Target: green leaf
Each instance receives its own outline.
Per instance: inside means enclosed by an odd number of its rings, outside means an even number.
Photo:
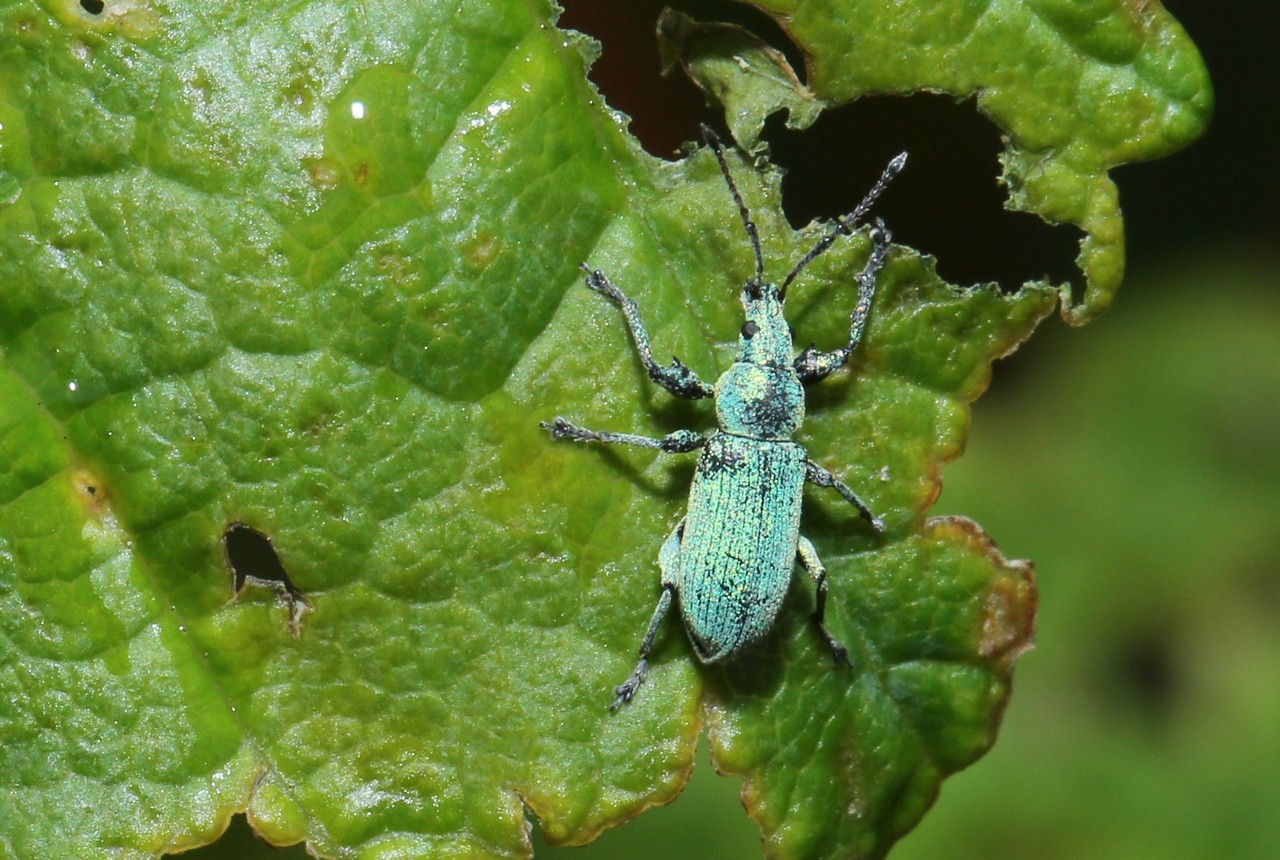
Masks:
[[[591,43],[555,29],[550,6],[499,2],[144,5],[111,0],[97,14],[70,0],[0,4],[0,495],[0,844],[13,857],[150,856],[212,841],[238,809],[273,843],[305,841],[321,856],[522,856],[529,809],[552,841],[578,842],[679,791],[705,718],[720,767],[747,774],[747,799],[775,855],[879,855],[924,812],[944,775],[972,761],[992,742],[1015,655],[1029,643],[1035,596],[1028,566],[1004,561],[973,524],[924,518],[995,360],[1022,341],[1055,301],[1048,288],[957,290],[937,280],[931,261],[901,247],[892,252],[857,366],[814,388],[803,438],[812,455],[860,491],[891,528],[875,539],[841,500],[813,492],[803,525],[832,571],[831,625],[857,658],[854,670],[833,670],[803,618],[812,592],[798,586],[775,633],[726,669],[699,668],[673,621],[660,637],[652,675],[631,707],[610,716],[611,688],[626,676],[657,591],[656,548],[680,515],[692,465],[640,451],[593,451],[549,441],[536,422],[560,413],[596,427],[651,433],[712,425],[711,411],[654,393],[613,309],[580,285],[579,262],[606,269],[641,304],[657,345],[711,378],[732,360],[750,253],[714,161],[704,152],[675,165],[645,157],[584,78]],[[1041,93],[1059,112],[1042,163],[1078,176],[1024,185],[1059,208],[1094,207],[1107,165],[1182,142],[1208,93],[1193,49],[1157,7],[1147,6],[1132,62],[1100,66],[1065,36],[1036,51],[1146,105],[1132,69],[1164,80],[1181,68],[1186,93],[1144,121],[1062,118],[1076,103]],[[815,59],[809,85],[826,104],[872,89],[935,87],[942,67],[985,88],[987,109],[1026,69],[983,83],[983,39],[1017,25],[1025,7],[976,15],[967,55],[947,54],[963,15],[888,19],[854,4],[791,9],[793,32]],[[857,234],[820,259],[795,286],[788,313],[803,342],[840,343],[869,243]],[[781,216],[776,176],[730,158],[776,275],[811,247],[822,229],[793,233]],[[237,594],[223,535],[236,524],[268,536],[291,586],[263,585],[256,570]],[[890,88],[837,43],[868,33],[896,50]],[[765,87],[751,116],[761,122],[778,91]],[[1057,23],[1055,33],[1094,32],[1090,21]],[[727,82],[725,102],[744,104],[741,85]],[[1125,14],[1104,2],[1099,21]]]

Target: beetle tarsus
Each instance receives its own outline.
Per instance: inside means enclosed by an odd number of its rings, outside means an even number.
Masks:
[[[615,688],[615,699],[610,706],[610,711],[615,712],[623,705],[630,702],[638,689],[647,677],[647,659],[641,658],[632,674],[626,681]]]
[[[833,662],[838,666],[845,667],[851,667],[852,665],[847,648],[827,632],[824,625],[818,621],[820,630],[826,642],[831,650]]]

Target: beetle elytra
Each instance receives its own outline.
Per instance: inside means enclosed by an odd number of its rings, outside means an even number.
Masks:
[[[740,216],[755,258],[755,274],[743,287],[741,300],[745,313],[738,357],[711,387],[677,359],[665,367],[656,363],[636,305],[601,272],[584,266],[586,285],[619,306],[649,377],[674,395],[690,399],[714,398],[718,429],[705,438],[692,430],[679,430],[660,438],[624,433],[591,431],[560,418],[540,424],[558,439],[639,446],[673,454],[701,450],[685,514],[659,550],[662,593],[641,644],[637,668],[615,691],[613,710],[630,701],[648,674],[648,659],[657,631],[675,600],[698,658],[708,664],[729,658],[770,630],[783,603],[797,561],[816,582],[815,625],[837,664],[849,665],[848,650],[825,628],[827,574],[812,544],[800,534],[801,499],[804,482],[836,489],[878,533],[885,527],[853,490],[808,457],[806,449],[791,439],[805,418],[804,385],[815,383],[845,365],[861,340],[872,305],[878,276],[890,247],[890,233],[879,219],[871,230],[872,252],[860,275],[847,345],[823,352],[811,345],[794,356],[793,337],[782,310],[786,291],[803,269],[842,236],[849,235],[907,161],[905,152],[893,159],[853,212],[837,219],[832,228],[794,267],[779,287],[764,279],[762,253],[756,227],[732,177],[718,138],[704,125],[704,138],[715,156]]]

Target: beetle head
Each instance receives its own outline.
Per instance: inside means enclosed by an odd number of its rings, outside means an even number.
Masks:
[[[745,319],[740,335],[740,361],[763,365],[790,366],[793,348],[791,332],[783,313],[783,295],[776,285],[753,278],[745,284],[741,296]]]

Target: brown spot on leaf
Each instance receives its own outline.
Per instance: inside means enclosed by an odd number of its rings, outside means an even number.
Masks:
[[[1125,7],[1129,17],[1145,29],[1149,28],[1153,24],[1155,15],[1152,6],[1151,0],[1126,0]]]
[[[331,158],[325,157],[311,160],[305,165],[313,185],[322,190],[327,190],[336,186],[341,181],[341,172],[337,163]]]
[[[77,496],[90,514],[100,519],[108,512],[106,490],[102,480],[94,472],[82,467],[71,471],[70,476],[73,488]]]
[[[465,244],[464,259],[467,268],[473,271],[482,271],[487,268],[497,255],[501,245],[500,239],[492,232],[487,230],[478,232]]]
[[[1034,626],[1037,598],[1033,567],[1029,561],[1017,560],[1004,562],[1009,573],[996,579],[987,595],[984,607],[985,612],[978,652],[985,658],[1012,661],[1034,644]]]
[[[1038,599],[1033,564],[1028,560],[1007,560],[992,539],[973,521],[962,516],[937,517],[929,521],[929,530],[936,532],[950,532],[953,539],[965,542],[988,559],[999,572],[993,580],[984,601],[984,610],[977,651],[981,657],[1009,664],[1034,645],[1034,630]]]

